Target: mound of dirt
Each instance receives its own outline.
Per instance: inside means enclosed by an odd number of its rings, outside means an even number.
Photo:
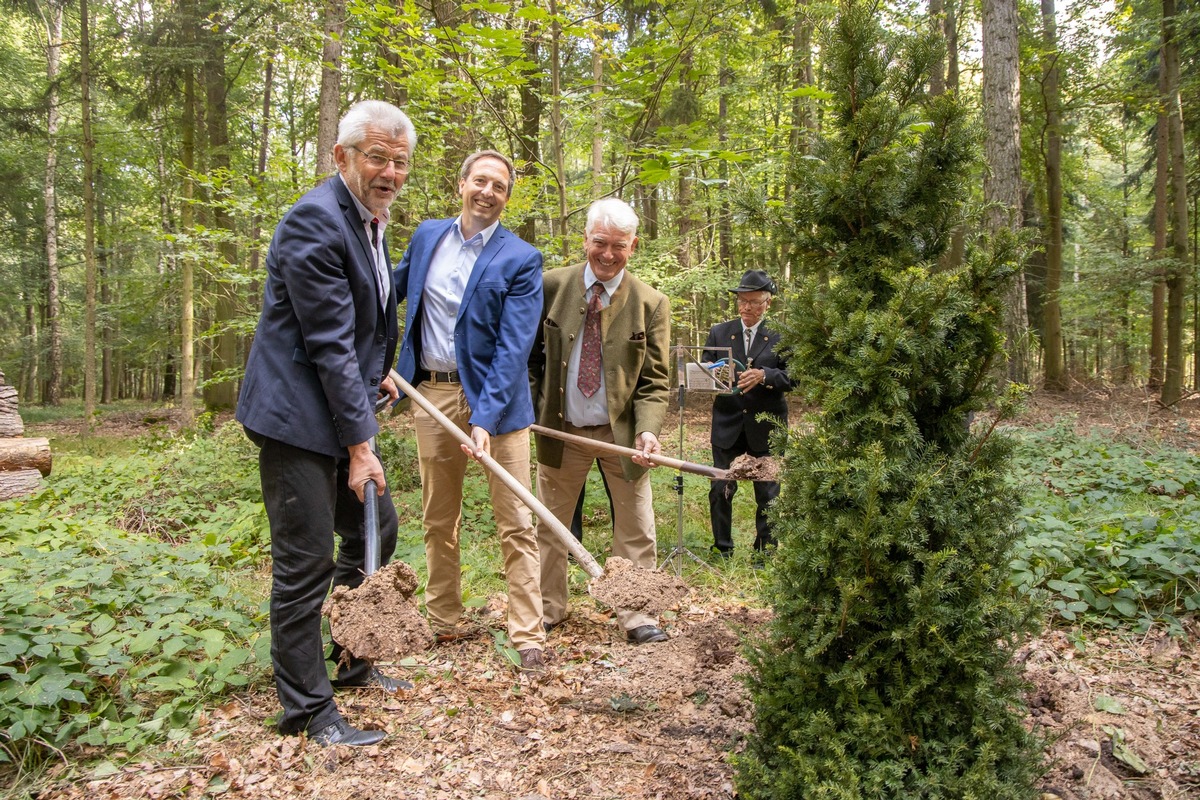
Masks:
[[[614,556],[607,559],[604,574],[590,583],[589,592],[595,599],[612,608],[642,612],[654,616],[679,604],[690,592],[688,585],[679,578],[666,572],[639,568],[627,559]]]
[[[778,460],[771,457],[756,457],[744,454],[735,458],[727,471],[727,480],[770,481],[777,481],[779,476],[780,468]]]
[[[433,635],[427,620],[419,611],[414,594],[419,582],[415,571],[403,561],[394,561],[367,578],[358,588],[337,587],[323,605],[323,613],[328,616],[333,637],[355,656],[375,662],[395,661],[429,649],[433,642]]]

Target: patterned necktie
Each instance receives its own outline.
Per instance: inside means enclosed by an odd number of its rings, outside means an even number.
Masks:
[[[379,226],[380,222],[378,218],[373,218],[370,224],[372,248],[372,262],[375,268],[378,285],[378,294],[381,304],[386,306],[389,292],[388,280],[390,280],[379,253]]]
[[[747,328],[744,332],[745,334],[745,351],[747,355],[749,355],[754,339],[754,333],[752,329]]]
[[[600,316],[602,307],[601,300],[603,285],[598,281],[592,285],[592,293],[588,303],[582,342],[577,387],[586,398],[590,398],[598,391],[601,382],[600,373],[602,357],[601,348],[601,329]]]

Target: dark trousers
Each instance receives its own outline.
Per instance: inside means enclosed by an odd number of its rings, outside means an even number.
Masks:
[[[583,542],[583,516],[586,493],[586,480],[580,491],[580,493],[574,513],[569,528],[576,541]],[[610,519],[615,519],[615,514],[612,497],[605,474],[598,459],[596,463],[607,496],[610,509]]]
[[[715,548],[723,552],[732,552],[734,545],[732,537],[732,501],[738,487],[738,481],[712,480],[709,494],[710,512]],[[779,482],[755,481],[754,486],[756,505],[756,536],[753,547],[760,552],[775,543],[767,516],[767,506],[779,495],[780,487]],[[725,449],[712,444],[713,466],[726,470],[737,456],[747,454],[756,457],[770,456],[769,450],[755,451],[750,449],[743,431],[732,447]]]
[[[270,602],[271,650],[277,694],[284,712],[277,723],[281,733],[314,732],[340,719],[327,671],[321,628],[321,607],[332,585],[358,586],[364,580],[364,507],[347,485],[349,459],[322,455],[247,431],[250,438],[260,447],[259,462],[263,498],[270,525],[273,579]],[[387,564],[396,547],[398,518],[388,490],[379,500],[380,546],[381,563]],[[369,674],[369,663],[348,656],[335,641],[331,657],[338,665],[338,683],[348,685],[364,684]],[[341,538],[335,561],[334,532]]]

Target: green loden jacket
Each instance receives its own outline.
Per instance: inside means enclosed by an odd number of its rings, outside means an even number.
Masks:
[[[616,444],[633,448],[636,435],[644,430],[659,436],[669,403],[670,308],[667,297],[627,271],[609,304],[601,313],[603,367],[609,418]],[[581,335],[586,313],[586,292],[583,282],[584,263],[548,270],[543,277],[544,303],[536,341],[530,355],[530,381],[538,425],[564,431],[564,390],[568,360],[577,336]],[[538,462],[556,468],[561,465],[564,442],[550,437],[535,435]],[[622,456],[623,475],[631,481],[647,471]]]

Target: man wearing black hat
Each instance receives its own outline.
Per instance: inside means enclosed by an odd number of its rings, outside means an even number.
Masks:
[[[748,270],[743,276],[739,285],[729,291],[736,294],[739,318],[714,326],[709,332],[705,348],[731,348],[735,365],[736,389],[733,393],[716,395],[713,402],[711,437],[714,467],[725,469],[738,455],[769,456],[769,436],[775,425],[787,426],[788,409],[785,394],[792,386],[786,371],[786,362],[777,350],[779,335],[764,324],[763,319],[777,287],[764,270]],[[737,490],[737,482],[714,480],[711,484],[709,499],[715,551],[728,558],[734,549],[731,526],[732,499]],[[774,481],[754,481],[757,509],[754,548],[759,555],[775,544],[766,512],[768,504],[779,494],[779,484]],[[713,363],[724,354],[707,349],[701,359]]]

